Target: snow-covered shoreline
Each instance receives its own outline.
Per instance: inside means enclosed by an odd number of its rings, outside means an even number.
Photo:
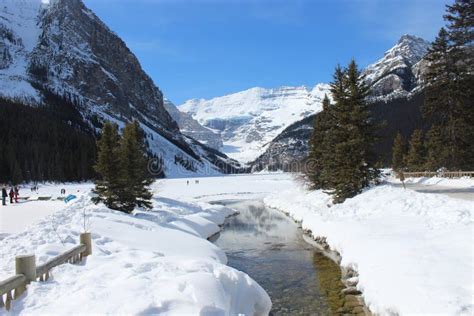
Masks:
[[[1,241],[0,258],[0,279],[4,279],[14,274],[14,255],[35,252],[39,264],[77,244],[79,233],[83,231],[83,211],[85,210],[91,225],[94,252],[83,265],[63,265],[53,270],[53,278],[47,282],[32,283],[29,287],[28,294],[13,303],[12,313],[17,314],[57,313],[62,314],[74,313],[127,314],[153,313],[194,314],[206,313],[227,314],[267,314],[271,306],[270,298],[259,285],[244,273],[227,266],[226,254],[206,239],[218,232],[226,217],[234,213],[231,209],[202,202],[192,203],[160,196],[154,197],[154,208],[152,212],[137,212],[132,216],[91,204],[89,194],[85,194],[69,206],[40,221],[24,232],[10,235]]]
[[[473,226],[472,213],[474,209],[474,202],[460,200],[437,194],[424,194],[400,188],[387,184],[372,188],[340,205],[332,205],[330,197],[319,191],[307,192],[302,184],[295,183],[291,189],[268,196],[264,200],[267,206],[279,209],[300,222],[304,229],[312,232],[314,236],[324,236],[332,249],[340,253],[342,257],[341,266],[359,271],[358,289],[362,291],[366,302],[372,312],[383,314],[398,313],[402,315],[415,314],[469,314],[473,312],[472,299],[474,293],[472,275],[473,267]]]
[[[45,282],[31,283],[27,294],[15,301],[11,313],[16,314],[58,314],[81,313],[108,314],[211,314],[224,315],[245,314],[267,315],[272,304],[266,292],[249,276],[226,265],[227,259],[223,251],[206,239],[218,232],[226,217],[236,211],[219,205],[213,205],[208,202],[226,199],[261,198],[290,184],[290,175],[266,176],[252,176],[234,176],[210,178],[201,178],[199,185],[193,181],[188,185],[186,179],[167,179],[158,181],[154,186],[153,210],[149,212],[136,211],[132,216],[110,210],[101,205],[91,204],[89,193],[83,193],[72,204],[53,213],[28,227],[26,231],[10,234],[0,241],[0,281],[14,274],[14,256],[20,254],[35,253],[39,264],[78,244],[79,235],[83,230],[83,211],[88,215],[93,242],[93,255],[82,265],[63,265],[53,270],[53,278]],[[34,201],[14,206],[20,220],[23,211],[29,215],[30,209],[51,207],[48,203]],[[49,188],[55,192],[61,190],[59,186]]]
[[[154,197],[154,209],[150,212],[137,211],[134,215],[124,214],[90,203],[85,184],[77,200],[28,227],[27,231],[11,234],[0,241],[0,280],[13,274],[15,255],[34,252],[40,263],[77,244],[79,233],[83,231],[83,210],[90,218],[90,230],[93,234],[93,254],[84,265],[63,265],[53,271],[53,278],[46,282],[31,284],[28,293],[13,304],[13,314],[61,313],[138,314],[142,313],[191,314],[214,312],[218,314],[253,313],[264,314],[269,311],[271,304],[269,297],[261,287],[247,275],[227,266],[225,253],[205,239],[221,230],[219,226],[234,211],[219,205],[209,204],[214,201],[245,199],[263,199],[267,205],[284,211],[316,236],[325,236],[330,247],[342,256],[341,266],[359,271],[358,289],[362,291],[368,307],[374,312],[382,314],[472,314],[473,281],[472,276],[474,256],[471,247],[474,241],[472,213],[474,209],[474,202],[454,199],[440,194],[423,194],[388,183],[370,189],[341,205],[332,205],[328,196],[321,192],[309,192],[289,174],[260,174],[201,178],[198,183],[184,179],[167,179],[158,181],[153,185]],[[19,216],[30,214],[32,210],[49,207],[48,203],[35,201],[15,206]],[[48,190],[59,191],[60,187],[51,186]],[[58,235],[63,239],[64,247],[60,241]]]

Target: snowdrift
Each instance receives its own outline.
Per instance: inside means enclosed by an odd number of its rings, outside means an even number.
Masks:
[[[205,203],[191,204],[165,198],[155,197],[153,210],[148,212],[137,211],[133,216],[108,209],[102,205],[95,205],[90,202],[90,194],[85,194],[63,209],[44,219],[23,233],[8,236],[1,241],[0,258],[0,279],[4,279],[14,274],[14,255],[35,252],[39,264],[44,262],[76,244],[79,234],[84,230],[84,226],[92,232],[93,254],[81,265],[65,264],[53,270],[53,277],[46,282],[31,283],[27,294],[14,302],[11,314],[44,314],[53,312],[59,314],[83,313],[118,314],[207,314],[224,315],[247,314],[266,315],[271,307],[271,301],[265,291],[246,274],[226,266],[227,259],[225,253],[205,239],[216,233],[226,217],[235,212],[230,209]]]
[[[355,268],[359,273],[358,287],[362,291],[367,304],[371,311],[384,315],[391,314],[462,314],[471,315],[474,310],[472,303],[474,262],[473,253],[473,222],[474,202],[455,199],[439,194],[424,194],[395,187],[389,184],[371,188],[361,194],[338,205],[333,205],[329,196],[320,191],[306,191],[304,187],[295,183],[292,189],[265,198],[265,202],[268,206],[280,209],[302,223],[302,227],[312,231],[314,236],[325,236],[331,248],[339,252],[342,257],[341,265]]]

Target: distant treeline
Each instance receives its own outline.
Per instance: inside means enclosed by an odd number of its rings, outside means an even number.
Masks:
[[[82,116],[77,110],[73,101],[57,96],[52,93],[44,92],[44,100],[46,105],[38,106],[30,106],[18,101],[14,101],[0,98],[0,183],[11,183],[15,184],[30,181],[80,181],[94,178],[95,174],[92,167],[96,158],[95,136],[93,130],[83,120]]]

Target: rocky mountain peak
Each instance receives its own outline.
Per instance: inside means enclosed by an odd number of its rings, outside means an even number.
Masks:
[[[179,106],[180,110],[188,114],[197,121],[216,134],[220,136],[224,144],[222,151],[233,158],[243,162],[251,161],[261,154],[267,144],[290,124],[321,110],[323,98],[325,94],[331,95],[329,85],[325,84],[319,84],[311,88],[303,86],[285,86],[273,88],[265,88],[257,87],[227,95],[207,100],[201,99],[190,100]],[[205,141],[202,137],[197,139]]]
[[[164,107],[164,95],[142,68],[139,61],[119,36],[108,28],[81,0],[0,0],[0,96],[24,101],[27,105],[40,104],[47,106],[46,95],[54,95],[68,101],[80,115],[82,122],[98,130],[104,120],[110,120],[122,127],[126,121],[138,120],[145,132],[151,153],[161,158],[166,176],[184,176],[188,174],[216,174],[233,170],[236,164],[221,153],[182,134],[176,122]]]
[[[426,53],[430,45],[430,43],[422,38],[415,36],[406,34],[401,37],[396,45],[385,54],[398,55],[402,57],[409,63],[413,65],[420,61]]]
[[[430,46],[429,42],[419,37],[405,34],[399,40],[396,45],[387,51],[381,59],[367,67],[364,72],[367,82],[372,88],[373,97],[389,97],[405,95],[414,89],[419,84],[419,79],[416,74],[419,73],[413,69],[420,62]]]
[[[385,53],[381,59],[367,67],[363,73],[366,77],[366,81],[371,86],[372,96],[370,101],[375,120],[389,122],[384,129],[389,137],[382,137],[376,148],[385,155],[390,152],[391,142],[396,132],[400,130],[410,131],[421,126],[421,116],[419,106],[423,101],[422,94],[418,93],[423,87],[420,81],[420,77],[426,62],[423,58],[430,44],[423,39],[412,35],[403,35],[395,45]],[[296,122],[286,128],[268,144],[264,153],[255,160],[249,164],[254,172],[264,169],[273,170],[294,170],[295,162],[299,162],[306,158],[310,149],[309,140],[313,130],[314,114]]]
[[[51,89],[61,94],[66,93],[80,96],[82,103],[86,104],[88,109],[95,108],[113,115],[118,112],[130,119],[144,116],[155,121],[160,128],[176,131],[178,127],[163,107],[163,96],[160,90],[143,70],[138,60],[123,41],[112,31],[79,0],[56,0],[42,17],[41,22],[42,32],[38,40],[38,44],[32,54],[29,71],[38,82],[46,84]]]

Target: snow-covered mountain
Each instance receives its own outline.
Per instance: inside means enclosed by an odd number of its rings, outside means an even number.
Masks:
[[[219,133],[217,133],[208,128],[203,126],[198,122],[188,113],[183,112],[178,109],[171,101],[165,98],[164,101],[164,106],[165,108],[171,116],[177,123],[180,129],[181,133],[194,139],[216,150],[220,150],[223,145],[223,142]]]
[[[254,88],[236,93],[208,100],[202,99],[192,99],[179,106],[180,110],[189,114],[201,124],[220,134],[224,143],[223,151],[230,156],[240,161],[247,162],[252,161],[269,148],[270,142],[274,139],[291,124],[321,111],[324,94],[330,95],[328,84],[319,84],[311,89],[304,87],[282,87],[274,89]],[[406,96],[417,89],[420,82],[420,74],[422,70],[420,61],[425,54],[429,46],[429,42],[411,35],[403,35],[395,46],[386,52],[383,58],[368,66],[364,71],[367,82],[372,88],[372,99],[380,101]]]
[[[423,128],[420,107],[423,102],[423,97],[421,93],[423,87],[421,76],[427,63],[422,59],[426,53],[430,43],[418,37],[407,35],[403,35],[395,46],[386,52],[381,59],[365,68],[363,73],[366,77],[367,82],[371,87],[371,110],[376,120],[380,123],[384,122],[385,127],[382,133],[384,137],[377,146],[377,151],[385,160],[391,149],[391,142],[395,134],[399,130],[407,136],[416,128]],[[313,130],[314,114],[290,125],[271,141],[262,154],[250,164],[254,172],[266,168],[275,169],[295,170],[300,168],[300,162],[307,157],[309,149],[309,139]]]
[[[223,159],[217,166],[215,152],[191,139],[182,135],[177,124],[168,113],[163,104],[163,94],[141,67],[140,63],[122,40],[113,32],[90,10],[79,0],[0,0],[0,96],[19,99],[26,103],[40,105],[44,103],[43,94],[51,92],[72,101],[85,121],[96,127],[100,127],[100,121],[107,120],[116,121],[121,127],[126,121],[137,119],[146,132],[151,149],[157,155],[163,157],[166,176],[178,176],[188,174],[218,174],[224,169],[228,170],[228,164],[234,162],[219,154],[217,160]]]
[[[220,134],[224,143],[223,152],[235,159],[245,162],[251,161],[264,151],[268,143],[290,124],[312,114],[321,111],[321,104],[325,94],[329,94],[329,86],[325,84],[320,84],[310,89],[305,87],[282,87],[274,89],[254,88],[210,100],[198,99],[190,100],[179,106],[180,110],[190,114],[201,124]]]
[[[410,35],[403,35],[399,40],[397,44],[385,53],[383,58],[368,66],[364,71],[366,82],[372,87],[372,95],[377,98],[383,98],[385,99],[405,96],[419,86],[420,82],[420,76],[423,66],[420,62],[430,46],[429,42],[421,38]]]

